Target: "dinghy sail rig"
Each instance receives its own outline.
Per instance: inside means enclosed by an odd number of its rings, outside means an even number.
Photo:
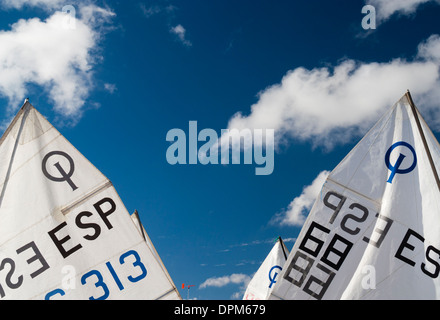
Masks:
[[[149,236],[141,222],[137,209],[131,216],[137,228],[140,232],[146,243],[155,257],[157,261],[160,265],[164,274],[165,274],[168,280],[173,287],[172,291],[169,291],[159,298],[159,300],[180,300],[182,299],[179,292],[175,286],[173,281],[166,268],[163,262],[153,244]]]
[[[136,227],[111,182],[81,154],[26,100],[24,104],[0,140],[0,299],[159,299],[180,298],[173,283],[152,250]]]
[[[323,186],[321,194],[317,199],[285,264],[269,299],[440,299],[440,187],[437,168],[440,164],[440,149],[439,144],[416,108],[408,92],[395,104],[330,174]]]
[[[269,295],[278,279],[280,273],[289,253],[280,236],[268,255],[248,285],[247,289],[243,297],[243,300],[264,300],[268,299]]]

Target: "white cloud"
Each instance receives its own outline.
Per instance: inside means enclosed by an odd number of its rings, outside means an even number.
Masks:
[[[152,16],[161,12],[162,10],[160,6],[156,5],[148,7],[143,3],[141,3],[140,6],[141,11],[143,12],[144,16],[148,18]]]
[[[181,43],[188,47],[192,46],[192,43],[188,40],[186,38],[186,30],[182,25],[178,24],[177,26],[171,28],[170,31],[171,33],[176,34]]]
[[[60,11],[56,11],[45,20],[35,18],[26,20],[22,19],[12,25],[10,30],[0,31],[0,89],[0,95],[8,98],[11,112],[19,106],[28,93],[28,84],[35,84],[43,88],[47,93],[57,112],[68,119],[71,123],[75,123],[80,118],[84,104],[92,87],[93,66],[100,58],[97,53],[99,39],[101,35],[98,29],[104,21],[108,21],[115,14],[109,10],[92,5],[80,6],[78,13],[79,17],[73,17]],[[47,6],[54,5],[56,1],[20,1],[17,5],[29,2],[36,5],[44,2]],[[8,0],[1,3],[7,4]]]
[[[223,287],[230,284],[243,284],[247,286],[251,279],[248,275],[242,274],[233,274],[229,275],[220,277],[213,277],[209,278],[202,283],[198,288],[203,289],[209,287]]]
[[[232,294],[231,299],[240,299],[243,295],[248,285],[252,278],[245,274],[232,274],[226,276],[209,278],[202,283],[199,287],[199,289],[203,289],[209,287],[216,287],[218,288],[226,286],[230,284],[240,285],[239,291]]]
[[[367,0],[366,3],[375,7],[378,20],[382,20],[382,21],[386,20],[392,16],[393,14],[397,14],[408,15],[414,14],[419,6],[425,3],[431,2],[435,2],[440,3],[440,0]]]
[[[187,37],[187,30],[180,24],[174,25],[176,24],[172,22],[175,20],[176,13],[179,9],[175,5],[169,4],[156,4],[148,6],[142,2],[139,6],[143,14],[146,18],[150,18],[153,16],[159,15],[165,18],[167,22],[167,27],[169,28],[169,32],[175,36],[180,43],[187,47],[191,47],[192,43]]]
[[[146,18],[149,18],[153,16],[161,13],[165,13],[167,15],[172,16],[172,15],[177,9],[177,7],[173,5],[169,5],[163,6],[157,4],[147,7],[144,3],[140,3],[140,8],[143,14]]]
[[[45,9],[53,9],[57,8],[61,10],[61,9],[63,5],[67,1],[61,0],[1,0],[0,3],[3,8],[7,8],[20,9],[24,7],[41,7]]]
[[[114,84],[109,83],[105,83],[104,86],[105,90],[106,90],[111,94],[113,94],[117,89],[116,85]]]
[[[251,242],[246,243],[234,244],[229,246],[230,248],[239,247],[245,247],[257,245],[266,244],[275,244],[275,242],[279,239],[272,238],[271,239],[261,240],[255,240]],[[290,242],[294,242],[297,240],[294,238],[282,238],[283,242],[287,243]],[[229,249],[226,250],[230,251]]]
[[[251,113],[247,116],[239,112],[230,119],[228,127],[240,129],[274,128],[276,145],[291,138],[311,142],[329,149],[337,143],[343,143],[364,132],[389,108],[409,89],[414,97],[419,109],[439,112],[440,84],[439,80],[440,52],[440,36],[434,35],[420,45],[418,55],[409,61],[397,58],[387,62],[379,62],[363,63],[348,59],[333,67],[315,68],[311,70],[300,67],[288,72],[279,83],[269,87],[260,92],[258,102],[251,106]],[[440,119],[435,123],[429,125],[440,126]]]
[[[440,65],[440,36],[438,35],[433,35],[426,41],[421,43],[418,48],[418,54],[421,58],[435,61],[436,64]]]
[[[297,226],[301,227],[304,223],[310,210],[319,194],[323,184],[328,176],[330,172],[328,171],[323,171],[319,173],[319,174],[310,185],[304,187],[301,195],[295,198],[289,205],[287,209],[274,217],[271,222],[274,223],[278,223],[281,225]]]

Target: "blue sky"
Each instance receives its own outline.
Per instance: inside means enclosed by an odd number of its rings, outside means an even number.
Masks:
[[[22,104],[25,97],[58,128],[66,138],[112,181],[129,211],[138,210],[144,225],[178,288],[184,283],[194,285],[189,297],[199,299],[241,299],[246,283],[269,252],[278,236],[282,236],[290,249],[299,233],[304,216],[318,193],[326,170],[332,170],[383,113],[409,89],[426,120],[437,134],[440,127],[440,36],[440,6],[438,1],[330,1],[202,0],[131,0],[127,1],[59,0],[0,0],[0,112],[3,129]],[[171,143],[166,141],[167,132],[176,127],[188,133],[189,121],[197,121],[199,130],[210,127],[220,135],[221,130],[234,127],[257,129],[275,129],[274,172],[270,175],[255,175],[255,165],[169,165],[165,154]],[[373,5],[376,10],[376,29],[362,29],[362,6]],[[76,10],[72,21],[60,13],[70,4]]]

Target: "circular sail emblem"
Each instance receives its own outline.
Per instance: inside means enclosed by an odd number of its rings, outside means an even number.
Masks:
[[[49,179],[56,182],[62,182],[66,181],[69,184],[73,191],[77,189],[77,187],[71,179],[75,169],[73,160],[67,153],[60,151],[54,151],[47,154],[44,158],[42,162],[42,170],[45,176]],[[68,160],[69,166],[69,170],[68,174],[60,164],[59,161],[54,164],[54,166],[60,174],[60,177],[57,177],[50,174],[47,169],[47,164],[48,160],[55,156],[60,156]]]
[[[278,272],[275,272],[272,276],[272,271],[276,269],[282,270],[282,268],[280,266],[276,265],[272,267],[269,272],[269,279],[271,283],[270,282],[269,288],[271,288],[276,282],[276,278],[278,274]]]
[[[391,184],[394,178],[395,174],[405,174],[409,173],[415,169],[417,162],[417,158],[416,153],[414,149],[411,145],[404,141],[400,141],[393,144],[388,150],[385,156],[385,163],[388,168],[391,172],[387,182]],[[401,169],[400,167],[406,155],[400,153],[394,165],[391,164],[390,160],[391,154],[394,149],[400,146],[402,146],[410,150],[413,156],[413,161],[411,165],[407,168]]]

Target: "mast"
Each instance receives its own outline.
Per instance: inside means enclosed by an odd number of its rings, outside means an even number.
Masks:
[[[17,150],[19,143],[20,138],[23,131],[24,125],[25,127],[27,117],[30,111],[31,104],[29,102],[29,98],[26,98],[23,105],[20,109],[18,113],[14,118],[12,122],[3,135],[0,140],[1,145],[11,130],[19,119],[22,114],[23,114],[13,149],[9,162],[8,168],[2,189],[0,195],[0,207],[2,205],[6,189],[11,175],[11,171],[14,160]]]
[[[407,94],[405,94],[408,100],[411,107],[411,109],[415,118],[419,133],[420,133],[423,144],[427,154],[432,171],[436,181],[439,191],[440,193],[440,181],[434,162],[429,148],[421,125],[417,109],[413,101],[410,93],[408,89],[406,93]]]
[[[137,210],[136,211],[135,209],[134,214],[139,223],[141,231],[141,233],[145,241],[147,241],[144,230],[143,226],[140,219],[139,214]]]
[[[286,260],[287,260],[287,255],[285,251],[284,244],[282,239],[280,235],[278,238],[278,239],[280,242],[283,253]]]

